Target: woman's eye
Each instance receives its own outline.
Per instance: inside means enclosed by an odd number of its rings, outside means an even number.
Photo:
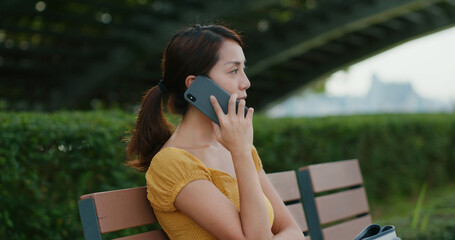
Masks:
[[[231,71],[231,73],[236,74],[238,73],[239,69],[234,69],[236,70]],[[246,67],[247,66],[243,67],[243,71],[244,71],[248,68]]]

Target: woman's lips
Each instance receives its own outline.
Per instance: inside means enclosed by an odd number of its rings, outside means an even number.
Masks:
[[[248,97],[246,96],[242,97],[237,98],[237,100],[239,100],[244,99],[244,100]]]

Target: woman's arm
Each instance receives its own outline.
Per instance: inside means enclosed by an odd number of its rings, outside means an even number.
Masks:
[[[259,173],[259,177],[263,191],[271,203],[274,210],[274,223],[272,227],[272,231],[275,235],[272,239],[305,239],[302,231],[289,212],[268,178],[263,169]]]
[[[228,107],[228,113],[225,115],[215,97],[211,96],[211,101],[215,111],[219,119],[220,126],[213,123],[214,131],[216,138],[224,147],[230,151],[236,175],[239,190],[240,204],[240,217],[243,231],[247,239],[266,239],[270,236],[270,226],[268,213],[260,182],[251,152],[253,144],[253,109],[249,108],[245,116],[244,110],[246,103],[243,99],[238,102],[238,109],[236,106],[237,94],[232,94],[229,100]]]
[[[245,233],[244,228],[248,228],[248,223],[242,221],[240,216],[241,214],[233,203],[223,194],[218,190],[214,184],[206,180],[195,180],[186,185],[179,193],[176,198],[175,203],[176,208],[177,208],[205,230],[213,235],[218,239],[225,240],[267,239],[271,239],[272,234],[270,228],[265,231],[257,230],[259,231],[256,236],[247,236]],[[267,234],[266,238],[263,234]]]
[[[253,110],[249,109],[245,117],[244,111],[245,101],[240,99],[237,114],[235,109],[237,94],[232,94],[229,101],[228,114],[224,113],[216,100],[211,98],[216,113],[220,121],[221,127],[214,124],[214,129],[217,139],[231,154],[236,174],[240,200],[240,213],[236,208],[213,184],[205,180],[197,180],[185,185],[177,196],[174,205],[206,230],[214,235],[219,239],[272,239],[271,227],[269,221],[269,217],[260,182],[251,152],[253,136],[252,120],[253,114]]]
[[[236,158],[234,165],[239,188],[240,204],[240,212],[241,222],[244,223],[242,227],[244,232],[248,239],[267,239],[271,236],[270,234],[271,228],[269,220],[269,216],[258,176],[251,153],[251,150],[241,155],[233,155],[233,159]]]

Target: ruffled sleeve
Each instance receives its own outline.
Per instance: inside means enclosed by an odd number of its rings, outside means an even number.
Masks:
[[[147,190],[147,196],[153,208],[160,211],[175,211],[177,210],[174,204],[175,199],[177,195],[183,187],[194,180],[203,179],[211,181],[210,172],[201,162],[188,152],[175,148],[165,148],[155,155],[146,174]]]
[[[263,167],[262,168],[262,163],[257,151],[255,147],[253,145],[252,151],[252,155],[254,162],[257,172],[259,172]]]

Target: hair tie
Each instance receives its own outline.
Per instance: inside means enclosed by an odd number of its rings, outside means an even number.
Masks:
[[[160,80],[158,84],[158,86],[162,93],[168,93],[169,91],[169,89],[164,85],[163,80]]]

